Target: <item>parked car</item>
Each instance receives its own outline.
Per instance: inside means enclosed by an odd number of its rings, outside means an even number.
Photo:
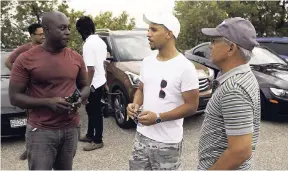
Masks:
[[[132,120],[126,121],[126,110],[127,104],[132,102],[140,81],[139,78],[140,68],[142,60],[146,57],[153,54],[157,55],[157,51],[152,51],[150,48],[149,42],[146,36],[147,31],[140,30],[120,31],[111,31],[106,29],[100,30],[98,28],[97,33],[106,43],[111,57],[108,57],[105,63],[105,66],[107,74],[107,83],[109,88],[110,98],[110,102],[114,112],[112,112],[115,116],[116,121],[120,128],[127,128],[135,126],[134,122]],[[211,87],[211,82],[214,75],[214,71],[200,64],[194,63],[197,70],[200,84],[200,99],[199,104],[198,113],[203,113],[207,103],[210,97],[212,92]]]
[[[284,59],[288,62],[288,37],[260,37],[262,38],[257,38],[257,40],[261,46],[265,46],[267,47],[278,54],[279,54],[280,57]]]
[[[26,135],[25,134],[26,126],[27,119],[25,111],[17,107],[11,105],[9,98],[8,87],[9,89],[10,74],[10,70],[4,65],[6,57],[12,52],[8,51],[1,51],[1,137],[22,136]]]
[[[272,51],[265,47],[255,47],[253,50],[253,56],[249,63],[253,72],[257,79],[260,87],[261,103],[261,111],[262,117],[271,118],[284,117],[288,117],[288,65],[286,61],[281,58],[276,54]],[[209,41],[198,45],[185,53],[187,58],[211,68],[213,68],[215,72],[215,79],[219,71],[218,67],[213,64],[210,59],[210,54]]]

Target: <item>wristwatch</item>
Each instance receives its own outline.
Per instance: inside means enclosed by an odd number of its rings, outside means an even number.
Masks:
[[[155,121],[156,123],[157,124],[162,122],[162,118],[161,120],[160,115],[161,114],[157,113],[156,114],[157,117]]]

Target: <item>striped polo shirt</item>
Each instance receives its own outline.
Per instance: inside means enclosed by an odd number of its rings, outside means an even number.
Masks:
[[[248,64],[244,64],[231,70],[217,78],[218,86],[213,93],[213,94],[207,105],[205,112],[206,115],[201,130],[201,134],[199,142],[199,147],[198,151],[199,155],[199,160],[198,169],[203,170],[208,169],[214,165],[221,155],[228,147],[228,143],[227,136],[232,136],[243,135],[251,133],[253,134],[252,150],[252,154],[254,153],[256,144],[258,143],[260,124],[260,92],[258,83]],[[252,156],[237,169],[245,170],[251,168],[251,162]]]

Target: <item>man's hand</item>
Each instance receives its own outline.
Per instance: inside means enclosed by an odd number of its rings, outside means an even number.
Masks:
[[[129,118],[129,117],[133,119],[134,119],[134,116],[135,118],[137,114],[137,110],[138,110],[140,106],[139,105],[134,103],[130,103],[129,105],[128,103],[127,110],[127,119],[126,119],[128,122]]]
[[[80,97],[77,102],[72,103],[71,106],[72,107],[70,112],[68,113],[75,113],[76,114],[78,110],[81,106],[83,103],[82,99]]]
[[[73,108],[71,108],[72,106],[73,105],[68,102],[63,98],[59,97],[56,97],[54,98],[49,99],[48,104],[47,104],[49,108],[58,113],[63,113],[68,112]]]
[[[154,125],[156,122],[157,117],[156,113],[149,111],[145,111],[141,113],[140,113],[138,117],[138,119],[139,123],[140,123],[146,126]]]

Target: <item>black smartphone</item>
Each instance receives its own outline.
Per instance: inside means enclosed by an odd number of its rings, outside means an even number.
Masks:
[[[80,91],[76,88],[73,94],[67,98],[66,97],[66,101],[70,103],[74,103],[78,101],[78,100],[81,96],[81,95]]]

